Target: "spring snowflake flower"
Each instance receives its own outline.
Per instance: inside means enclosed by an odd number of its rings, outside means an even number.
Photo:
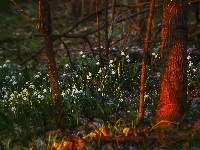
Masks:
[[[5,80],[9,80],[10,78],[11,77],[7,76],[6,75]]]
[[[46,93],[48,91],[45,89],[43,89],[43,93]]]
[[[85,58],[87,56],[83,55],[82,54],[82,58]]]
[[[6,63],[10,63],[10,60],[6,60]]]
[[[129,55],[126,55],[126,59],[129,59]]]
[[[20,76],[22,76],[22,73],[17,74]]]
[[[13,81],[12,84],[13,85],[17,84],[17,82],[15,81]]]
[[[35,87],[32,83],[31,85],[30,83],[29,88],[34,89]]]
[[[115,74],[115,72],[116,71],[112,70],[111,74]]]
[[[121,52],[121,56],[124,56],[126,54],[123,52]]]
[[[0,66],[0,69],[2,69],[2,66]]]
[[[6,90],[6,88],[4,87],[2,87],[2,92],[5,92]]]
[[[189,65],[190,68],[193,64],[190,60]]]
[[[8,95],[6,95],[8,94],[4,95],[3,99],[4,97],[4,99],[8,98]]]
[[[130,61],[130,59],[127,59],[128,64]]]
[[[11,111],[15,112],[16,111],[16,107],[12,107],[11,110]]]
[[[187,60],[190,60],[191,58],[192,57],[188,55],[187,58]]]
[[[66,93],[65,95],[65,92],[63,92],[61,93],[62,97],[65,97]]]
[[[10,97],[14,98],[16,96],[12,93],[10,96]]]
[[[69,64],[65,64],[65,67],[68,68],[69,66]]]
[[[35,75],[35,78],[39,78],[40,76],[39,75]]]
[[[96,65],[100,65],[100,62],[96,62]]]
[[[109,63],[112,64],[113,62],[113,60],[110,60]]]
[[[100,68],[98,72],[99,74],[103,72],[102,71]]]
[[[26,97],[23,97],[24,102],[25,101],[26,101],[30,100]]]
[[[92,73],[89,72],[87,76],[87,79],[91,79]]]
[[[83,53],[83,51],[82,51],[78,54],[82,55]]]
[[[44,96],[42,95],[38,95],[38,98],[42,100],[44,99]]]

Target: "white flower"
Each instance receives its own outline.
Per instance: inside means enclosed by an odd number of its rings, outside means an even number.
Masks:
[[[2,66],[0,66],[0,68],[1,70]]]
[[[109,63],[112,64],[113,62],[113,60],[110,60]]]
[[[88,80],[91,79],[91,78],[88,74],[87,77]]]
[[[28,101],[29,99],[27,97],[23,97],[23,100]]]
[[[65,92],[62,92],[61,94],[64,98],[66,94],[65,93]]]
[[[89,72],[89,76],[91,77],[92,75],[93,74]]]
[[[190,68],[193,64],[190,60],[189,65]]]
[[[12,84],[14,85],[17,84],[16,80],[15,82],[14,80]]]
[[[45,89],[43,89],[43,93],[46,93],[48,91]]]
[[[83,55],[82,54],[82,58],[85,58],[87,56]]]
[[[101,88],[98,88],[98,91],[101,91]]]
[[[100,65],[100,62],[96,62],[96,65]]]
[[[121,56],[124,56],[126,54],[123,52],[121,52]]]
[[[69,66],[69,64],[65,64],[65,67],[68,68]]]
[[[194,72],[196,72],[196,69],[193,69]]]
[[[34,89],[36,87],[32,84],[30,84],[29,87],[30,88]]]
[[[5,64],[3,64],[3,68],[6,68],[8,66]]]
[[[99,69],[98,73],[102,73],[102,71],[103,70]]]
[[[4,87],[2,87],[2,92],[6,91],[6,88]]]
[[[192,59],[191,58],[188,54],[187,59],[188,60]]]
[[[8,97],[7,93],[5,96],[4,94],[4,98],[8,98]]]
[[[12,93],[10,96],[10,97],[14,98],[16,96]]]
[[[149,95],[144,95],[144,99],[145,98],[149,97]]]
[[[126,55],[127,60],[129,57],[129,55]]]
[[[6,60],[6,63],[10,63],[10,60]]]
[[[39,75],[35,75],[35,78],[39,78],[40,76]]]
[[[109,67],[113,67],[115,65],[111,64],[110,63]]]
[[[23,95],[24,94],[28,93],[28,90],[26,88],[22,90]]]
[[[42,95],[38,95],[38,98],[43,100],[44,98],[44,96]]]
[[[130,61],[130,59],[127,59],[128,64]]]
[[[80,54],[81,56],[83,53],[83,51],[81,51]]]
[[[115,72],[116,71],[112,70],[111,74],[115,74]]]
[[[6,81],[7,80],[11,78],[8,76],[5,77]]]
[[[11,111],[15,112],[16,111],[16,107],[12,107],[11,110]]]
[[[19,73],[19,76],[22,76],[22,73]]]
[[[151,54],[154,56],[157,54],[153,53]]]

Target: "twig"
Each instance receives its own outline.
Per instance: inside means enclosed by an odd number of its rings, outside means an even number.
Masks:
[[[74,68],[73,63],[72,65],[72,61],[70,55],[69,50],[67,46],[63,40],[61,39],[63,38],[59,38],[59,39],[61,42],[61,44],[62,42],[64,46],[67,51],[67,56],[68,54],[70,65],[71,63],[72,68]]]
[[[25,17],[35,28],[36,29],[41,33],[43,33],[38,29],[40,29],[40,25],[39,24],[35,24],[35,23],[30,17],[27,13],[25,13],[23,9],[14,1],[16,0],[10,0],[18,9]],[[39,4],[40,4],[40,3],[39,2]],[[38,7],[39,7],[39,6],[38,5]]]
[[[105,25],[102,26],[97,29],[85,34],[79,35],[72,35],[70,34],[69,36],[69,32],[73,31],[77,26],[83,22],[91,17],[96,14],[96,12],[95,12],[91,14],[78,21],[73,25],[66,31],[61,35],[53,35],[54,37],[53,41],[54,41],[62,37],[75,38],[82,38],[92,34],[106,27],[105,26]],[[44,47],[42,47],[42,48],[38,50],[38,51],[27,58],[18,64],[21,65],[22,65],[29,61],[33,58],[37,56],[39,54],[44,50]],[[148,12],[149,10],[150,9],[146,9],[144,10],[139,13],[135,13],[129,17],[131,17],[131,18],[136,16],[145,12]],[[119,19],[115,21],[115,24],[119,23],[125,20],[124,18],[120,19]],[[99,11],[98,13],[100,13],[105,10],[104,9],[104,8],[100,10]],[[42,37],[42,35],[35,35],[35,37]],[[155,9],[158,8],[162,7],[160,6],[155,6]],[[120,7],[120,5],[116,4],[116,7]],[[111,8],[111,6],[107,7],[110,8]],[[113,29],[112,27],[111,32]]]

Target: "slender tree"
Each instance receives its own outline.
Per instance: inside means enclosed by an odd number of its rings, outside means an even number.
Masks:
[[[44,35],[42,35],[44,38],[44,45],[47,63],[48,74],[49,74],[50,87],[53,101],[54,101],[54,118],[57,125],[57,127],[61,127],[61,123],[62,119],[61,116],[63,115],[63,111],[62,102],[61,104],[62,98],[60,88],[58,82],[58,77],[57,72],[55,59],[53,49],[52,27],[51,15],[50,10],[50,6],[48,2],[48,0],[38,0],[38,23],[35,23],[31,18],[15,1],[16,0],[11,0],[11,1],[25,17],[35,28],[37,30]],[[43,49],[43,48],[36,54],[36,55],[40,53]],[[35,56],[31,56],[32,59]],[[22,65],[24,63],[23,61]],[[41,27],[42,25],[42,29]]]
[[[140,97],[139,114],[139,120],[140,122],[143,118],[144,110],[144,100],[145,88],[146,76],[146,72],[147,56],[148,49],[149,47],[150,39],[152,23],[154,13],[155,1],[157,0],[152,0],[150,5],[150,9],[147,23],[146,38],[145,36],[144,48],[142,62],[141,78],[140,82],[141,80],[140,89]]]
[[[186,74],[187,70],[187,55],[186,51],[187,43],[187,8],[188,0],[164,0],[163,7],[162,33],[161,55],[162,63],[161,81],[160,86],[160,92],[158,104],[157,116],[156,121],[162,128],[166,127],[171,123],[178,123],[182,118],[186,112],[187,94],[187,78]]]
[[[54,115],[57,126],[57,127],[61,127],[61,116],[63,113],[62,105],[61,102],[62,98],[59,85],[58,82],[58,77],[57,72],[55,59],[53,50],[53,46],[52,29],[52,24],[50,10],[50,6],[48,2],[48,0],[41,0],[41,7],[42,25],[42,30],[44,38],[44,43],[45,51],[47,62],[47,67],[49,75],[50,86],[51,90],[52,98],[54,102]]]

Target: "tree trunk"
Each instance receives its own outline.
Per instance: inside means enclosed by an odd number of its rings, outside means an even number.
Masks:
[[[160,124],[161,127],[165,127],[172,122],[177,123],[182,118],[186,111],[187,95],[187,75],[186,77],[187,69],[187,55],[186,51],[187,43],[186,44],[187,38],[187,8],[188,0],[164,0],[163,9],[162,32],[161,58],[162,60],[162,69],[160,89],[160,94],[159,98],[156,122]]]
[[[61,127],[61,116],[63,112],[61,101],[62,101],[62,98],[59,85],[58,82],[58,77],[57,72],[55,59],[53,49],[52,29],[51,24],[52,24],[50,10],[50,6],[47,0],[41,0],[41,8],[42,22],[44,38],[44,43],[45,51],[47,62],[47,67],[49,76],[50,86],[52,97],[52,98],[54,102],[54,116],[57,127]]]
[[[148,50],[151,36],[151,32],[152,22],[154,14],[155,1],[157,0],[152,0],[151,2],[149,14],[148,18],[147,25],[146,35],[144,43],[144,48],[142,62],[141,78],[140,82],[141,80],[140,87],[140,96],[139,113],[139,121],[140,123],[143,118],[144,110],[144,100],[145,90],[146,74],[147,55]]]

